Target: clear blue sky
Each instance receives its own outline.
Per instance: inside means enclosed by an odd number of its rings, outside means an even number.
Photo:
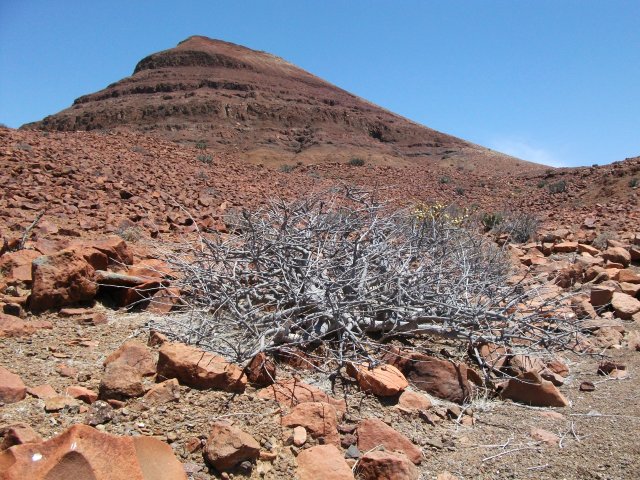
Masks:
[[[427,126],[526,159],[554,165],[578,165],[603,164],[640,154],[640,0],[473,0],[467,1],[387,0],[208,1],[122,0],[100,1],[0,0],[0,122],[14,128],[70,106],[73,100],[131,74],[137,61],[151,53],[172,47],[189,35],[202,34],[274,53],[347,90]]]

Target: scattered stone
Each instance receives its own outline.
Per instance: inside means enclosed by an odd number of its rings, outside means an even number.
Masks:
[[[590,392],[595,391],[596,388],[594,383],[588,381],[584,381],[579,385],[579,390],[585,392]]]
[[[264,387],[272,384],[275,382],[276,374],[276,368],[275,363],[268,358],[265,353],[261,352],[252,359],[245,369],[248,380],[251,384]]]
[[[29,302],[30,309],[36,314],[53,308],[91,301],[97,293],[97,286],[93,280],[95,270],[81,257],[71,250],[65,250],[56,254],[48,256],[41,256],[34,260],[32,269],[33,283],[32,291]]]
[[[142,396],[145,392],[142,382],[142,377],[137,369],[125,364],[113,364],[108,366],[101,380],[99,388],[99,397],[104,400],[114,399],[117,400],[125,400],[129,398]]]
[[[292,407],[300,403],[309,402],[321,402],[333,405],[338,413],[343,414],[346,409],[346,405],[344,401],[335,399],[319,389],[296,379],[287,379],[289,380],[279,381],[270,386],[263,389],[258,392],[258,397],[266,399],[273,399],[285,406]]]
[[[591,305],[595,307],[602,306],[606,305],[611,302],[615,289],[614,287],[601,285],[592,287],[590,294],[590,301]]]
[[[324,444],[329,444],[340,445],[340,440],[337,429],[337,415],[336,410],[332,405],[321,402],[305,402],[294,406],[290,414],[283,416],[281,422],[284,427],[294,427],[301,426],[305,428],[313,438],[321,439]]]
[[[306,443],[307,439],[307,432],[304,426],[297,426],[293,428],[292,442],[294,446],[300,447]]]
[[[31,387],[27,388],[27,393],[33,397],[41,399],[45,399],[53,397],[58,396],[57,392],[53,388],[51,385],[46,384],[41,386]]]
[[[558,445],[560,441],[560,437],[553,433],[543,429],[537,428],[532,428],[530,433],[532,438],[535,440],[545,443],[550,446],[554,446]]]
[[[95,392],[87,388],[80,386],[76,385],[74,386],[70,386],[65,390],[65,394],[75,399],[80,400],[85,403],[90,404],[94,403],[98,398],[98,394]]]
[[[187,477],[180,462],[176,459],[170,446],[152,437],[119,437],[99,432],[95,429],[85,425],[74,425],[61,434],[49,440],[39,443],[30,443],[14,446],[0,453],[0,475],[7,479],[59,480],[68,479],[123,480],[186,480]]]
[[[0,451],[5,450],[15,445],[18,445],[30,443],[40,443],[44,439],[30,426],[24,423],[18,423],[5,427],[0,430],[0,434],[3,438],[2,444],[0,444]]]
[[[156,362],[153,355],[145,345],[136,340],[130,340],[122,344],[119,349],[109,355],[104,362],[105,367],[112,365],[127,365],[135,369],[143,376],[150,376],[156,374]]]
[[[629,320],[632,318],[635,313],[640,312],[640,301],[627,294],[619,292],[613,292],[611,303],[617,317],[622,319]]]
[[[357,471],[361,479],[365,480],[417,480],[419,477],[419,472],[416,466],[403,454],[377,450],[365,454],[360,460],[357,467]]]
[[[232,469],[240,463],[247,460],[252,461],[256,460],[259,456],[260,452],[260,445],[252,436],[241,430],[224,422],[215,422],[212,427],[203,452],[204,458],[207,463],[218,471],[223,472]]]
[[[384,397],[397,395],[401,392],[408,386],[408,382],[402,373],[395,367],[391,365],[384,365],[372,368],[367,365],[356,365],[352,363],[347,363],[347,373],[357,381],[361,389],[365,392]]]
[[[6,404],[19,402],[25,398],[27,390],[25,385],[22,380],[18,375],[11,372],[5,368],[0,366],[0,401]]]
[[[319,445],[301,451],[297,457],[297,462],[298,466],[296,472],[300,480],[354,480],[354,476],[351,469],[346,462],[338,448],[333,445]]]
[[[359,450],[366,452],[375,448],[381,445],[388,451],[401,451],[415,464],[419,464],[422,459],[422,452],[420,448],[415,445],[406,437],[380,420],[376,419],[366,419],[359,423],[357,429]]]
[[[437,473],[436,480],[458,480],[458,477],[454,476],[454,475],[447,471],[445,471],[438,474]]]
[[[622,247],[611,247],[601,253],[602,258],[609,262],[621,264],[625,267],[629,266],[631,260],[631,256],[628,250]]]
[[[114,419],[114,414],[113,409],[106,401],[99,400],[91,404],[87,413],[85,423],[92,426],[102,425],[109,422]]]
[[[45,404],[44,408],[46,412],[57,412],[68,408],[77,406],[78,404],[77,400],[67,396],[56,396],[54,397],[50,397],[45,400]]]
[[[222,358],[196,348],[179,343],[165,343],[160,347],[157,368],[158,376],[168,379],[177,378],[181,384],[201,389],[214,388],[230,392],[243,392],[247,383],[247,377],[239,367],[226,361]]]
[[[56,370],[60,376],[73,379],[77,378],[78,374],[78,370],[74,367],[64,364],[60,364],[56,366]]]
[[[509,380],[506,387],[501,393],[502,399],[509,399],[531,405],[535,406],[564,407],[569,404],[566,399],[552,383],[542,378],[539,373],[533,371],[529,371]]]
[[[423,394],[416,392],[408,390],[404,390],[400,396],[398,402],[397,407],[405,410],[411,412],[424,410],[428,410],[432,405],[431,401]]]
[[[5,337],[18,337],[31,335],[42,329],[52,329],[53,325],[47,321],[38,321],[40,320],[26,322],[17,317],[1,313],[0,314],[0,338]]]
[[[611,376],[620,375],[616,372],[621,371],[626,371],[627,367],[625,365],[611,361],[603,361],[598,367],[597,374],[605,376]]]
[[[178,379],[173,378],[165,381],[154,386],[144,395],[143,399],[146,404],[153,405],[159,405],[164,403],[180,401],[180,392]]]
[[[26,250],[24,249],[3,254],[0,258],[0,269],[4,282],[8,285],[16,285],[21,284],[30,285],[32,281],[32,262],[42,254],[34,250]]]

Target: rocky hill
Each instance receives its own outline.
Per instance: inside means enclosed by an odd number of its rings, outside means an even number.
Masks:
[[[25,127],[56,131],[120,130],[129,129],[180,142],[205,144],[217,151],[241,153],[243,158],[262,163],[346,161],[352,158],[361,158],[369,163],[431,166],[435,164],[472,166],[502,171],[526,171],[540,167],[433,130],[388,111],[337,87],[275,56],[230,43],[194,35],[174,48],[150,55],[139,62],[131,76],[117,82],[98,92],[77,98],[71,107]]]

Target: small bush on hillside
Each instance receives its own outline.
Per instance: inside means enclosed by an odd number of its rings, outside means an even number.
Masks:
[[[283,173],[290,173],[294,171],[296,167],[293,165],[288,164],[284,164],[279,167],[279,171]]]
[[[543,180],[541,180],[537,182],[537,188],[542,188],[546,186],[547,184],[547,182]]]
[[[456,189],[455,190],[458,195],[463,196],[465,193],[465,189],[461,187],[456,187]]]
[[[518,243],[523,243],[528,241],[533,238],[539,225],[539,220],[532,215],[528,214],[508,212],[494,212],[490,213],[485,213],[481,219],[481,223],[485,231],[490,231],[498,235],[507,234],[510,241]]]
[[[121,228],[116,231],[116,233],[119,237],[128,242],[136,242],[142,238],[142,231],[138,227],[130,226],[128,227]]]
[[[197,142],[195,146],[197,149],[204,150],[207,148],[207,143],[203,140],[201,140]]]
[[[548,188],[550,192],[550,193],[555,194],[561,193],[566,191],[566,181],[564,180],[560,180],[560,181],[550,184],[549,184]]]
[[[197,156],[198,161],[199,161],[208,165],[212,164],[213,163],[213,159],[212,155],[208,154],[202,154]]]
[[[446,176],[441,176],[439,180],[439,183],[444,184],[449,184],[451,181],[450,177]]]
[[[485,230],[486,231],[490,231],[496,228],[503,221],[503,217],[501,213],[497,212],[491,213],[484,213],[481,219],[481,222]]]
[[[348,161],[348,165],[356,167],[364,166],[365,164],[365,160],[361,158],[352,158]]]
[[[640,179],[638,178],[633,178],[629,180],[629,183],[628,183],[631,188],[635,188],[639,186],[640,186]]]

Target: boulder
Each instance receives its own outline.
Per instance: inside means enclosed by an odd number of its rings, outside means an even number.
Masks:
[[[75,399],[80,400],[85,403],[90,404],[94,403],[98,398],[98,394],[90,389],[81,386],[76,385],[67,387],[65,391],[66,395]]]
[[[624,269],[619,271],[616,280],[621,283],[624,282],[632,284],[640,284],[640,275],[634,271],[629,269]]]
[[[351,363],[347,363],[347,373],[357,381],[361,389],[365,392],[384,397],[391,396],[396,396],[408,386],[408,382],[402,373],[395,367],[391,365],[383,365],[372,368],[370,368],[368,364],[358,365]]]
[[[265,353],[261,352],[254,357],[245,369],[248,380],[251,384],[264,387],[272,384],[275,382],[276,374],[276,368],[275,363],[268,358]]]
[[[613,293],[617,290],[613,286],[603,285],[599,285],[592,288],[590,294],[590,301],[591,305],[595,307],[607,305],[613,297]]]
[[[300,480],[354,480],[354,476],[351,469],[346,462],[339,449],[333,445],[319,445],[301,451],[297,458],[297,462],[298,466],[296,470],[297,475]]]
[[[259,391],[258,396],[264,399],[273,399],[285,406],[292,407],[300,403],[309,402],[321,402],[333,405],[338,413],[343,414],[346,409],[346,404],[344,400],[337,400],[316,387],[307,384],[294,378],[274,383],[274,384]]]
[[[159,351],[159,357],[157,367],[158,376],[168,379],[177,378],[182,385],[204,389],[213,388],[231,392],[243,392],[247,383],[247,377],[237,365],[231,364],[222,358],[212,354],[184,344],[167,342],[162,345]]]
[[[107,256],[110,264],[123,265],[133,265],[133,254],[124,240],[117,236],[111,236],[96,241],[84,242],[84,244],[100,251]]]
[[[203,453],[206,462],[220,472],[230,470],[243,461],[254,461],[259,457],[260,451],[260,445],[251,435],[225,422],[217,422],[212,425]]]
[[[640,312],[640,301],[629,295],[621,292],[614,292],[612,296],[611,304],[614,310],[615,316],[622,319],[629,320],[632,318],[635,313]]]
[[[377,450],[369,452],[362,456],[358,463],[357,470],[359,477],[363,480],[418,480],[419,476],[419,472],[417,468],[405,455],[384,451]]]
[[[432,405],[431,401],[423,394],[416,392],[408,390],[404,390],[400,396],[398,402],[397,407],[404,410],[412,412],[413,411],[421,411],[428,410]]]
[[[385,359],[401,370],[409,381],[417,388],[425,391],[439,398],[462,404],[471,395],[471,386],[467,378],[468,374],[468,367],[464,364],[460,364],[419,353],[389,354]]]
[[[0,258],[0,273],[4,278],[4,282],[9,285],[16,285],[21,284],[30,285],[32,281],[32,261],[41,256],[38,251],[32,250],[23,250],[25,249],[3,254]]]
[[[321,402],[305,402],[295,406],[289,414],[282,417],[281,422],[284,427],[291,427],[302,426],[314,438],[321,439],[323,444],[329,444],[340,445],[340,440],[337,429],[337,414],[336,410],[332,405]]]
[[[41,256],[33,261],[32,266],[33,285],[29,303],[30,308],[33,312],[38,313],[50,309],[78,303],[91,301],[97,293],[97,286],[93,279],[95,271],[84,259],[74,252],[69,250],[65,250],[54,255],[48,256]]]
[[[11,372],[5,368],[0,366],[0,401],[6,404],[18,402],[25,398],[27,389],[20,376]]]
[[[156,362],[154,356],[147,346],[136,340],[129,340],[122,344],[119,349],[109,355],[104,362],[104,366],[107,367],[110,365],[127,365],[134,368],[143,376],[150,376],[156,374]]]
[[[179,384],[178,380],[174,378],[175,379],[170,379],[155,385],[143,396],[143,401],[149,405],[158,405],[179,400],[180,396]]]
[[[152,437],[141,436],[133,437],[120,437],[100,432],[86,425],[74,425],[56,437],[41,443],[28,443],[14,446],[0,453],[0,476],[7,480],[65,480],[80,479],[103,480],[186,480],[187,477],[180,462],[176,459],[170,446]]]
[[[115,364],[108,366],[102,377],[99,388],[99,397],[104,400],[111,400],[109,399],[122,400],[142,396],[145,392],[142,382],[142,377],[138,370],[126,364]]]
[[[29,443],[40,443],[43,439],[35,430],[25,423],[18,423],[3,428],[0,432],[0,434],[3,438],[2,444],[0,444],[0,450],[5,450],[15,445],[19,445]]]
[[[51,322],[40,320],[24,321],[17,317],[11,316],[0,312],[0,338],[5,337],[18,337],[31,335],[36,332],[43,329],[53,329]]]
[[[621,264],[625,267],[629,266],[631,260],[631,256],[629,251],[622,247],[611,247],[601,253],[601,256],[608,262]]]
[[[386,450],[391,452],[396,451],[402,452],[415,464],[421,463],[422,457],[422,452],[420,448],[415,445],[406,437],[382,421],[377,419],[367,419],[360,422],[357,428],[358,442],[357,446],[360,451],[365,452],[376,448],[381,445]]]
[[[539,373],[532,371],[520,374],[517,378],[513,378],[508,381],[506,386],[501,393],[502,399],[509,399],[534,406],[549,407],[566,407],[569,403],[556,387],[550,382],[542,378]]]

